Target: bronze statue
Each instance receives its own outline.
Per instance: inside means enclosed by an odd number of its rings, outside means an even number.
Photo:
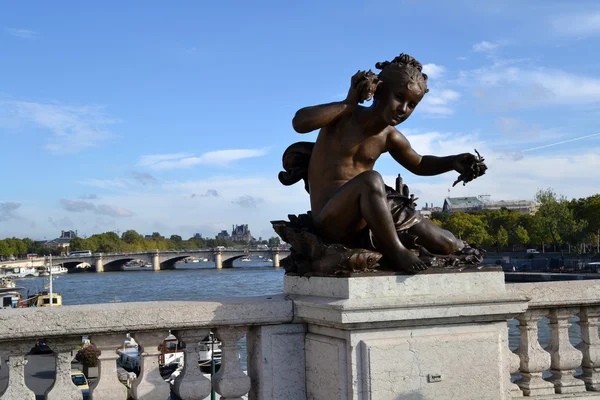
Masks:
[[[291,222],[273,221],[274,229],[287,241],[292,244],[293,254],[291,262],[309,261],[303,268],[291,267],[287,271],[333,273],[341,269],[349,271],[376,269],[382,253],[385,269],[408,273],[415,273],[425,270],[436,255],[446,256],[456,254],[473,263],[481,260],[480,254],[450,233],[421,216],[414,208],[413,200],[401,186],[393,189],[385,185],[381,175],[372,169],[381,154],[388,152],[399,164],[416,175],[431,176],[455,170],[460,174],[459,181],[468,182],[484,174],[486,169],[483,158],[467,153],[444,157],[421,156],[412,148],[408,139],[394,127],[408,119],[427,92],[428,76],[422,72],[422,65],[410,55],[401,54],[390,62],[377,63],[375,67],[382,71],[377,75],[370,71],[359,71],[351,78],[351,84],[346,100],[299,109],[293,120],[293,128],[301,134],[320,129],[316,143],[301,142],[291,145],[283,155],[284,172],[279,173],[280,182],[288,186],[303,179],[310,195],[311,211],[302,222],[294,216],[290,216]],[[322,260],[336,252],[346,256],[323,264]],[[372,98],[374,102],[368,108],[359,104]]]

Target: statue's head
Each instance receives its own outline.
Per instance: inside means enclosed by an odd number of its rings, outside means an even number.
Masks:
[[[422,65],[414,58],[406,54],[401,54],[391,61],[378,62],[375,67],[381,70],[378,77],[381,81],[374,95],[374,102],[373,107],[380,112],[383,119],[390,125],[397,125],[405,121],[412,113],[427,91],[428,93],[427,84],[428,76],[422,72]]]

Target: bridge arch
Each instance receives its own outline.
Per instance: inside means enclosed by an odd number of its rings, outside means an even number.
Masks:
[[[114,260],[109,261],[105,261],[103,264],[105,273],[106,272],[111,272],[122,271],[125,264],[129,263],[128,262],[137,259],[134,257],[130,257],[126,258],[122,258]]]
[[[82,272],[93,271],[94,267],[93,263],[90,263],[91,260],[85,259],[86,260],[79,259],[81,260],[74,260],[64,261],[57,263],[52,263],[55,265],[62,265],[63,267],[68,269],[68,273],[78,273]],[[78,264],[79,265],[83,263],[90,264],[90,268],[77,268]]]
[[[180,255],[160,261],[160,270],[170,270],[175,269],[175,265],[177,262],[190,257],[190,255]]]
[[[240,254],[242,255],[233,256],[222,261],[222,268],[233,268],[233,262],[238,259],[240,259],[248,255],[246,254]]]

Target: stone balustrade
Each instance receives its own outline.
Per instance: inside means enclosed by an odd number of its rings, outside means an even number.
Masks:
[[[101,351],[99,358],[99,377],[90,390],[90,398],[96,400],[126,400],[128,395],[137,400],[167,400],[172,390],[183,400],[204,399],[210,395],[211,387],[224,399],[247,399],[251,381],[264,381],[262,362],[284,363],[277,360],[279,353],[268,353],[260,347],[273,348],[272,339],[279,335],[278,327],[285,327],[283,333],[289,337],[289,327],[298,327],[291,335],[297,337],[296,342],[303,343],[304,327],[292,323],[293,311],[292,302],[280,294],[268,297],[232,298],[221,301],[188,301],[131,303],[67,306],[52,308],[15,309],[0,313],[0,355],[9,369],[8,386],[0,396],[0,400],[12,400],[35,399],[35,394],[25,385],[24,368],[30,351],[38,338],[43,338],[54,351],[56,370],[54,382],[45,394],[45,399],[60,400],[82,399],[82,392],[72,383],[70,373],[74,350],[81,344],[81,336],[86,335]],[[162,378],[159,372],[159,348],[170,329],[185,345],[185,367],[172,386]],[[128,393],[127,387],[118,380],[116,367],[117,349],[122,346],[128,332],[140,346],[141,370]],[[199,342],[212,330],[221,342],[222,357],[220,367],[212,382],[202,374],[198,365]],[[248,360],[247,374],[241,369],[239,339],[246,337],[247,346],[259,351],[261,360]],[[286,351],[286,356],[300,360],[300,370],[304,369],[302,345],[297,355]],[[273,398],[255,390],[251,398]]]
[[[84,334],[100,349],[99,376],[90,389],[90,398],[96,400],[126,400],[128,395],[137,400],[166,400],[171,393],[184,400],[207,399],[212,388],[224,399],[409,399],[507,399],[530,396],[540,399],[584,399],[600,397],[600,281],[576,281],[504,284],[501,270],[477,273],[347,278],[304,278],[285,276],[284,295],[204,301],[123,303],[6,310],[0,313],[0,355],[9,372],[7,388],[0,388],[0,400],[34,400],[35,395],[25,382],[25,366],[36,339],[42,336],[54,351],[56,376],[45,394],[46,399],[82,399],[82,394],[71,382],[69,369],[74,351]],[[161,378],[158,368],[159,346],[170,330],[185,345],[184,370],[171,384]],[[118,380],[116,366],[117,352],[128,332],[140,346],[141,365],[139,374],[129,389]],[[212,331],[222,341],[221,368],[211,379],[201,372],[198,366],[199,342]],[[506,320],[518,321],[518,347],[509,349]],[[539,339],[540,325],[551,337],[547,343]],[[241,355],[240,340],[245,337],[247,353]],[[241,358],[248,359],[244,369]]]
[[[515,316],[519,324],[520,338],[519,347],[513,352],[519,357],[519,367],[511,370],[514,375],[517,371],[521,378],[515,382],[521,390],[512,389],[513,397],[523,396],[540,396],[544,398],[579,398],[600,397],[600,346],[598,318],[600,314],[600,281],[591,280],[587,281],[569,281],[508,284],[507,291],[517,296],[526,296],[529,300],[527,312]],[[539,326],[547,323],[551,341],[543,349],[539,335]],[[578,332],[572,325],[577,319],[579,328],[579,335],[573,335]],[[574,336],[581,337],[581,341],[574,346],[571,341],[577,341]]]

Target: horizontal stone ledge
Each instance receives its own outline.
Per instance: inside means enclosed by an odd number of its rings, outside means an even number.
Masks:
[[[517,296],[525,296],[530,298],[529,308],[557,307],[558,306],[600,306],[600,280],[578,280],[576,281],[537,282],[531,283],[511,283],[506,285],[506,289],[507,293]]]
[[[4,310],[0,315],[0,341],[44,337],[85,335],[119,333],[165,329],[211,328],[225,326],[269,325],[293,322],[293,305],[291,300],[287,300],[283,294],[271,296],[226,298],[206,301],[175,301],[116,303]]]
[[[288,275],[284,275],[284,293],[295,295],[314,296],[345,299],[372,299],[401,298],[405,299],[420,298],[427,296],[434,299],[443,296],[481,297],[479,296],[503,295],[505,291],[504,274],[501,270],[490,269],[476,272],[448,272],[431,274],[403,275],[389,273],[384,275],[347,277],[313,277]]]
[[[294,298],[295,314],[294,322],[304,322],[347,329],[369,324],[374,328],[380,325],[387,326],[403,326],[446,323],[460,323],[494,321],[511,318],[515,315],[524,312],[527,308],[527,298],[523,296],[519,297],[510,297],[506,296],[483,299],[446,298],[435,301],[422,301],[425,299],[413,299],[409,302],[389,299],[376,301],[343,300],[301,296]]]

